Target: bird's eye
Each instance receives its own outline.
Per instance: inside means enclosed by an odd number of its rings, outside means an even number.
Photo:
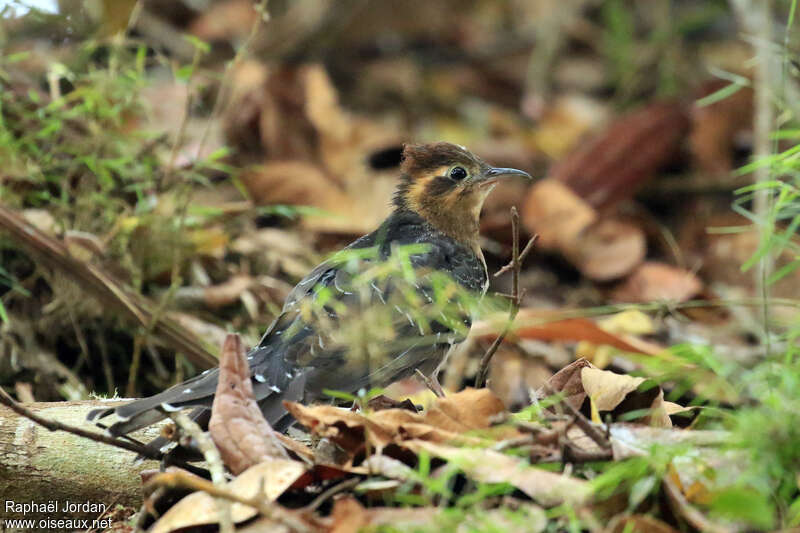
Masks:
[[[464,168],[460,166],[456,166],[451,169],[449,173],[450,178],[458,181],[462,180],[467,177],[468,173]]]

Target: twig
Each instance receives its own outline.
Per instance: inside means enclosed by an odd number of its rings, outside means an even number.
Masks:
[[[203,491],[214,497],[224,499],[251,507],[259,511],[263,516],[280,522],[288,526],[294,531],[302,533],[311,533],[311,528],[292,512],[257,497],[247,498],[236,494],[223,487],[219,487],[211,482],[180,471],[157,474],[147,483],[147,487],[158,486],[172,488],[185,488],[197,491]]]
[[[507,439],[498,442],[491,447],[492,450],[500,452],[508,449],[522,447],[520,446],[530,445],[535,443],[535,434],[527,434],[520,436]]]
[[[4,405],[19,415],[32,421],[51,431],[62,431],[97,442],[130,451],[144,458],[159,461],[165,458],[166,454],[156,449],[150,447],[128,436],[123,439],[112,437],[108,435],[87,430],[43,417],[38,415],[9,396],[4,390],[0,387],[0,404]],[[170,458],[171,463],[197,475],[204,475],[204,470],[178,459]]]
[[[163,458],[164,454],[138,443],[122,440],[99,433],[68,425],[55,420],[51,420],[40,416],[14,400],[0,387],[0,403],[6,406],[18,414],[42,426],[51,431],[64,431],[87,439],[106,444],[130,451],[138,454],[146,458],[160,461]]]
[[[220,454],[212,440],[200,427],[196,422],[192,420],[183,412],[170,413],[170,417],[184,433],[194,439],[208,464],[213,484],[218,487],[224,487],[226,483],[224,468]],[[220,533],[234,533],[234,527],[232,519],[230,501],[217,497],[217,506],[219,514]]]
[[[512,261],[500,270],[495,276],[507,271],[512,270],[512,282],[511,305],[507,322],[503,330],[485,353],[481,359],[475,381],[475,387],[480,388],[485,385],[491,360],[509,332],[518,313],[522,298],[519,288],[519,278],[522,262],[532,248],[536,239],[535,235],[529,240],[521,254],[519,250],[519,215],[516,207],[511,207],[512,233]]]
[[[663,485],[669,501],[674,512],[685,519],[696,530],[708,533],[731,533],[734,529],[722,526],[710,521],[705,515],[690,504],[681,492],[681,491],[669,477],[668,472],[663,481]]]
[[[445,394],[440,384],[424,374],[419,369],[415,369],[416,374],[434,394],[436,397],[441,398],[445,397]]]
[[[611,449],[611,444],[606,435],[606,431],[602,431],[595,426],[592,422],[568,401],[564,400],[558,404],[565,407],[567,412],[572,416],[575,424],[589,437],[599,446],[604,449]],[[542,387],[548,396],[554,395],[555,393],[546,382]]]
[[[309,504],[302,508],[302,511],[310,513],[314,511],[318,508],[326,501],[336,494],[354,487],[362,481],[358,478],[353,478],[341,482],[330,487],[324,491]]]

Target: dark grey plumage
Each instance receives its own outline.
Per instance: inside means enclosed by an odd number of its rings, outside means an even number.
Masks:
[[[284,400],[308,403],[321,398],[323,389],[353,392],[365,387],[384,386],[409,375],[417,368],[426,371],[434,370],[452,344],[462,340],[472,321],[466,310],[462,318],[464,330],[459,332],[436,320],[431,321],[429,335],[423,335],[418,325],[401,309],[393,309],[399,348],[378,361],[347,364],[347,352],[339,347],[325,348],[325,335],[318,332],[318,324],[304,318],[300,303],[315,299],[321,288],[329,288],[335,299],[352,309],[385,304],[395,287],[392,279],[371,283],[369,301],[364,305],[348,280],[358,274],[329,261],[321,264],[296,285],[287,298],[281,314],[268,329],[258,345],[248,355],[254,394],[268,422],[276,428],[285,428],[291,420],[283,407]],[[486,271],[481,260],[472,250],[440,232],[415,213],[403,209],[395,211],[376,231],[353,242],[346,250],[376,249],[377,260],[386,260],[395,248],[421,243],[427,249],[424,253],[411,255],[409,259],[416,272],[447,272],[461,288],[472,293],[482,293],[487,283]],[[166,411],[194,406],[210,408],[217,385],[218,369],[213,369],[156,395],[112,409],[94,411],[89,418],[99,418],[115,412],[121,420],[108,427],[112,435],[124,435],[164,418]],[[435,296],[422,275],[415,288],[426,301]],[[334,322],[340,318],[330,304],[323,307],[327,317]],[[365,260],[359,265],[361,271],[373,264],[375,260]],[[202,411],[196,411],[193,416],[202,417]]]
[[[420,369],[427,374],[435,369],[453,344],[463,340],[469,330],[474,303],[485,291],[489,281],[478,242],[479,232],[478,220],[482,204],[498,177],[529,174],[518,170],[492,167],[462,147],[447,143],[405,146],[400,181],[394,201],[395,211],[373,232],[355,241],[342,252],[312,270],[290,293],[278,318],[271,324],[258,345],[248,355],[254,395],[268,423],[280,430],[292,422],[283,405],[284,400],[308,403],[322,398],[324,389],[353,392],[365,387],[383,387]],[[113,435],[123,435],[164,418],[168,411],[194,407],[192,415],[202,426],[207,423],[218,380],[218,369],[213,369],[159,394],[112,409],[101,409],[90,413],[90,419],[101,418],[115,412],[120,419],[108,428]]]

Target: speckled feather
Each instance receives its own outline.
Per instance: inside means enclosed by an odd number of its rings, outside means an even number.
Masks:
[[[412,373],[415,368],[431,371],[437,366],[453,343],[463,339],[463,333],[458,333],[437,322],[432,323],[434,333],[440,333],[441,343],[415,343],[414,338],[422,339],[419,329],[402,309],[395,310],[398,338],[411,340],[404,349],[390,356],[386,362],[377,368],[347,364],[343,349],[326,348],[317,324],[304,318],[300,303],[313,297],[320,287],[329,287],[336,298],[350,308],[364,303],[341,287],[345,285],[342,278],[354,275],[329,262],[324,262],[309,273],[289,294],[280,315],[267,330],[260,342],[248,355],[254,394],[268,422],[280,430],[292,422],[282,405],[283,400],[309,402],[321,398],[323,388],[352,392],[364,387],[385,386]],[[428,249],[425,253],[411,256],[411,262],[415,269],[431,269],[449,273],[458,284],[471,292],[480,293],[486,290],[487,276],[484,264],[469,246],[442,233],[417,214],[400,206],[376,231],[353,242],[348,249],[378,248],[378,258],[386,259],[395,245],[426,244]],[[120,421],[110,426],[109,431],[115,435],[123,435],[164,418],[166,410],[195,406],[206,408],[193,411],[194,418],[206,419],[217,386],[218,370],[213,369],[152,397],[135,401],[115,409]],[[370,305],[381,303],[385,295],[382,289],[372,290]],[[106,416],[115,410],[99,410],[92,413],[92,419]],[[338,318],[330,306],[325,306],[329,318],[335,322]],[[470,317],[464,316],[465,326],[470,327]]]

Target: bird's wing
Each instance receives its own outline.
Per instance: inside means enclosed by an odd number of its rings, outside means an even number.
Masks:
[[[384,386],[411,373],[425,362],[438,362],[450,345],[463,339],[470,327],[469,300],[472,296],[446,272],[447,250],[433,244],[424,253],[405,255],[404,261],[370,256],[355,260],[329,261],[320,265],[298,284],[288,297],[281,314],[270,326],[257,347],[248,354],[254,395],[269,422],[274,425],[286,419],[282,401],[311,401],[320,397],[325,389],[353,392],[366,386]],[[115,408],[120,421],[109,428],[112,434],[125,434],[158,421],[167,412],[192,406],[211,407],[218,380],[218,369],[213,369],[154,396]],[[94,417],[106,416],[111,410],[93,412]]]

